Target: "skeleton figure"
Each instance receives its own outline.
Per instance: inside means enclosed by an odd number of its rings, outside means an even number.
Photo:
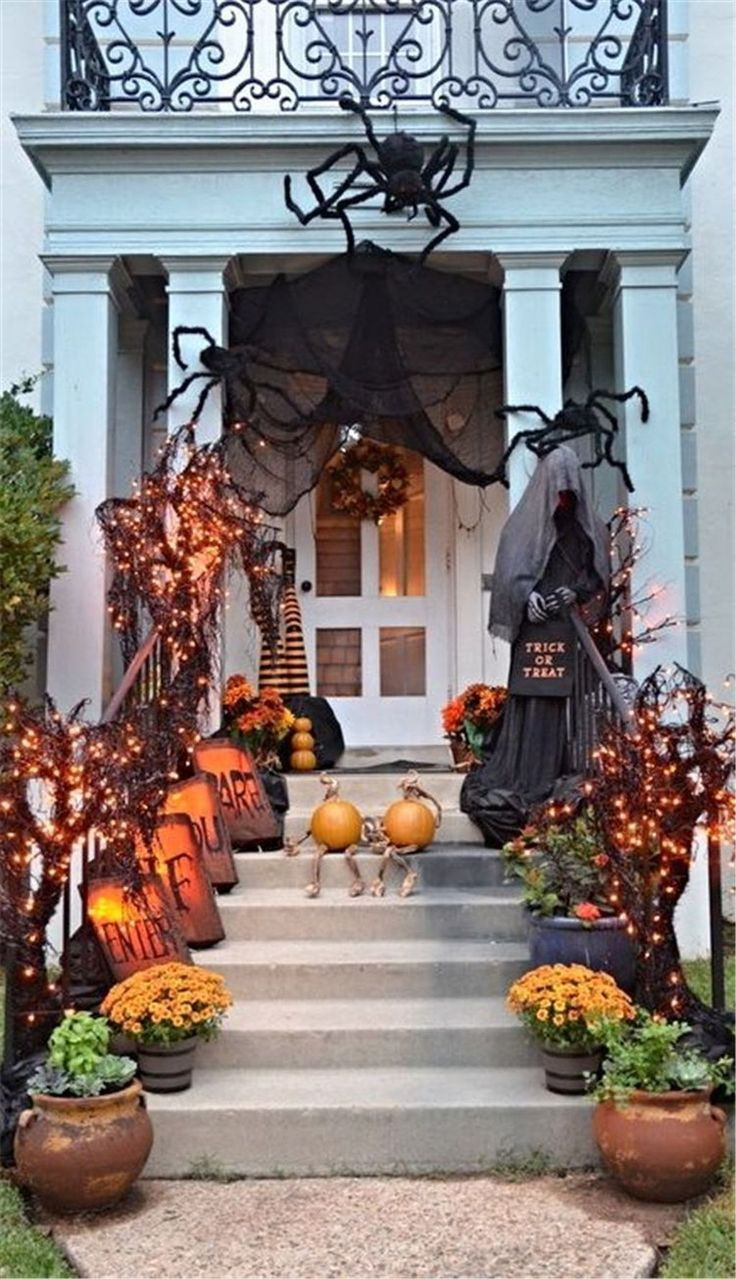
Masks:
[[[323,857],[330,851],[342,851],[351,876],[349,891],[350,896],[355,897],[362,895],[366,887],[365,881],[362,879],[356,859],[358,844],[354,843],[341,850],[330,850],[327,845],[315,842],[312,863],[312,879],[305,889],[307,897],[316,898],[321,893],[321,865]],[[284,854],[289,857],[297,856],[303,844],[310,838],[312,829],[308,829],[298,840],[289,835],[284,839]],[[323,803],[338,797],[339,791],[339,781],[323,772],[320,776],[320,782],[325,788]]]
[[[388,214],[408,210],[412,220],[423,206],[427,220],[437,233],[424,248],[420,258],[421,264],[445,238],[459,229],[460,223],[444,206],[444,201],[469,185],[473,173],[476,121],[444,103],[439,108],[443,114],[467,127],[466,160],[462,176],[450,184],[461,149],[444,134],[425,160],[424,149],[419,141],[406,132],[397,131],[382,140],[378,138],[366,110],[345,94],[339,101],[340,108],[360,116],[373,154],[368,154],[365,148],[355,143],[347,143],[337,149],[320,164],[307,171],[306,178],[316,202],[313,209],[305,213],[293,199],[290,176],[286,175],[284,181],[285,203],[305,227],[315,218],[338,219],[343,223],[350,255],[355,251],[355,239],[347,210],[378,196],[383,196],[383,211]],[[319,180],[348,155],[355,158],[355,163],[347,175],[338,180],[334,190],[328,194],[323,191]],[[366,183],[357,181],[364,176],[370,180]]]
[[[386,889],[385,875],[389,865],[393,863],[405,872],[399,891],[400,897],[408,897],[413,891],[419,876],[403,855],[418,851],[418,847],[414,844],[402,847],[401,852],[390,840],[380,820],[370,817],[364,820],[363,829],[363,840],[368,846],[369,850],[381,858],[381,863],[376,877],[371,884],[371,893],[377,897],[384,897]]]

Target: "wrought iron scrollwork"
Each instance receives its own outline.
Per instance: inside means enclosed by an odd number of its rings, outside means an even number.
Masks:
[[[666,0],[61,0],[62,106],[72,110],[107,110],[118,104],[136,105],[145,111],[185,111],[210,105],[241,111],[266,110],[293,111],[303,106],[333,103],[346,94],[370,110],[388,109],[395,104],[439,105],[444,99],[465,110],[484,110],[500,104],[536,107],[576,107],[604,100],[620,105],[655,106],[667,101]]]

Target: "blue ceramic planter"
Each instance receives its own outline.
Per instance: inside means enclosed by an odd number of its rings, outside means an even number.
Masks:
[[[530,952],[533,967],[549,964],[581,964],[595,971],[608,972],[623,990],[632,994],[635,983],[636,953],[633,941],[627,932],[625,923],[616,917],[602,919],[586,924],[574,918],[530,915]]]

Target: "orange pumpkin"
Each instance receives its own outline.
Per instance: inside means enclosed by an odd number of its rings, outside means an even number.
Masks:
[[[424,848],[433,840],[437,827],[436,816],[428,806],[416,799],[401,799],[390,805],[383,817],[383,826],[392,843],[399,847],[415,845],[419,848]]]
[[[293,769],[299,771],[309,771],[315,769],[317,765],[317,760],[313,750],[301,749],[293,752],[290,757],[290,764]]]
[[[310,827],[312,837],[315,843],[324,845],[331,851],[341,850],[359,841],[361,835],[363,818],[356,807],[348,801],[336,797],[327,800],[317,807],[312,814]]]
[[[300,751],[311,751],[315,744],[315,739],[309,732],[295,732],[291,739],[291,748],[293,752]]]
[[[299,717],[295,719],[293,727],[295,733],[303,732],[307,733],[311,732],[312,726],[312,721],[305,717]]]

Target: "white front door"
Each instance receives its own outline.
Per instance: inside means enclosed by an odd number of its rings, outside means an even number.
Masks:
[[[453,627],[451,611],[449,532],[450,481],[446,475],[414,453],[401,452],[411,478],[407,505],[376,524],[333,509],[329,467],[315,490],[300,501],[294,513],[291,532],[297,553],[296,579],[303,616],[312,690],[330,701],[341,724],[347,747],[372,745],[419,746],[442,742],[440,710],[449,695]]]

